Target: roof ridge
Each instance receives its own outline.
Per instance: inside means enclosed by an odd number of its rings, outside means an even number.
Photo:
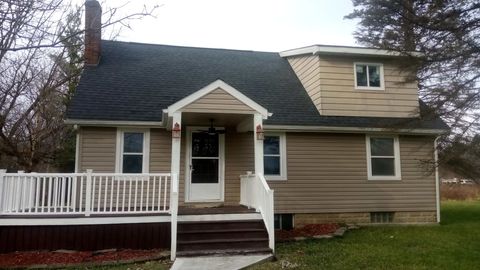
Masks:
[[[260,53],[279,54],[279,52],[266,51],[246,50],[237,49],[219,48],[200,47],[190,46],[177,45],[165,44],[148,43],[136,42],[126,41],[112,40],[108,40],[102,39],[102,42],[117,43],[121,43],[135,45],[155,46],[162,47],[166,47],[183,48],[192,49],[211,50],[215,50],[228,51],[239,52]]]

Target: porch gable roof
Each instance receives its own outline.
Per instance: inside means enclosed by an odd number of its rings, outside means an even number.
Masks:
[[[218,79],[195,92],[189,95],[169,106],[167,110],[168,115],[172,115],[175,111],[182,111],[186,109],[197,101],[216,91],[220,90],[226,93],[245,107],[249,111],[256,112],[262,115],[263,118],[266,119],[272,115],[268,110],[227,83],[220,79]]]

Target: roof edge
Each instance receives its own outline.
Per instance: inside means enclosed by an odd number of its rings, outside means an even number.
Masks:
[[[76,119],[66,119],[64,122],[69,125],[90,126],[147,126],[160,127],[164,127],[164,125],[162,121],[134,121],[112,120],[96,120]]]
[[[326,132],[349,133],[359,133],[380,132],[384,133],[387,132],[400,134],[421,135],[438,135],[445,134],[449,130],[439,129],[430,129],[410,128],[412,129],[404,128],[400,129],[388,128],[376,128],[354,127],[346,127],[324,126],[317,126],[283,125],[273,125],[265,124],[263,128],[267,131],[285,131],[308,132]]]
[[[310,54],[314,55],[319,54],[343,54],[354,55],[373,56],[396,57],[405,56],[401,53],[396,51],[373,48],[360,47],[346,46],[324,45],[313,45],[310,46],[288,50],[280,52],[279,55],[282,57],[298,56],[299,55]],[[423,55],[423,53],[414,51],[409,53],[412,56],[418,57]]]

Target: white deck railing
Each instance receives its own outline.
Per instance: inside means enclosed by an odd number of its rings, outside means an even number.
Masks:
[[[254,208],[261,213],[263,219],[267,230],[269,235],[269,247],[274,251],[275,238],[274,223],[274,191],[270,189],[263,174],[249,174],[241,176],[241,199],[240,204],[244,205],[250,208]]]
[[[171,173],[153,174],[126,174],[104,173],[94,173],[90,170],[84,173],[6,173],[2,170],[0,174],[0,215],[25,215],[29,216],[56,215],[81,215],[102,214],[117,215],[151,213],[170,213],[170,191]]]

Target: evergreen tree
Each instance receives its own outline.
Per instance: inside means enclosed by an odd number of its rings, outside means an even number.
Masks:
[[[355,8],[346,18],[360,20],[355,36],[361,44],[400,52],[406,56],[400,64],[406,69],[419,71],[408,79],[416,80],[419,86],[420,96],[432,109],[431,113],[441,117],[450,124],[453,133],[462,137],[472,137],[480,130],[480,1],[458,0],[352,0]],[[418,51],[424,54],[419,57],[412,57],[412,51]],[[450,136],[449,139],[460,138],[457,136]]]

